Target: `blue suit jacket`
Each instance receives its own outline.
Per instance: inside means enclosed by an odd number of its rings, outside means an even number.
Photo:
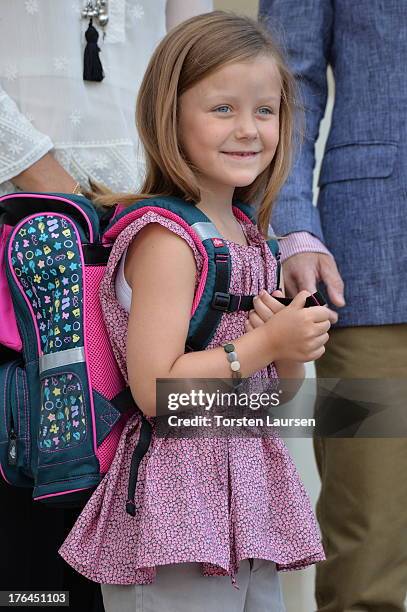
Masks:
[[[278,37],[288,56],[289,63],[299,79],[302,98],[306,111],[306,136],[289,178],[273,210],[272,225],[278,235],[305,230],[320,238],[334,255],[345,284],[346,307],[339,309],[339,326],[388,324],[407,322],[407,72],[407,8],[405,0],[260,0],[260,15],[267,19],[268,26]],[[319,180],[320,190],[317,207],[312,206],[312,175],[315,162],[314,147],[327,99],[327,85],[326,72],[328,63],[332,66],[335,80],[335,101],[331,126],[324,154]]]

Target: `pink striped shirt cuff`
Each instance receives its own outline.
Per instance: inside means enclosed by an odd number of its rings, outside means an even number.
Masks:
[[[327,254],[333,256],[330,252],[320,240],[306,231],[294,232],[278,240],[281,254],[281,261],[283,262],[290,257],[299,253],[306,252],[314,252]]]

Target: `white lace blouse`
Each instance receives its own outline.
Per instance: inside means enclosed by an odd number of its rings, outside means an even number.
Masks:
[[[144,157],[136,130],[134,116],[136,95],[151,54],[168,29],[190,16],[212,10],[212,0],[126,0],[109,0],[109,20],[104,41],[100,27],[94,23],[100,33],[99,42],[105,77],[101,83],[85,82],[82,77],[85,40],[84,35],[89,20],[80,19],[85,0],[2,0],[0,15],[0,195],[18,190],[10,180],[50,151],[66,170],[77,180],[85,184],[88,176],[105,184],[111,189],[130,191],[139,187],[144,168]]]

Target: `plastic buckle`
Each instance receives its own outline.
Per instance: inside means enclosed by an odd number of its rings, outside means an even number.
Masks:
[[[230,294],[221,292],[215,292],[214,297],[212,301],[212,307],[215,309],[222,311],[227,312],[230,305],[230,302],[231,298]]]

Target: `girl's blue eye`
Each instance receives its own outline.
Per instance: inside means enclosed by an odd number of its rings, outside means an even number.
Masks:
[[[262,108],[258,110],[266,110],[270,113],[268,114],[273,114],[273,112],[270,108],[266,107],[262,107]],[[264,113],[259,113],[262,114]]]
[[[223,109],[225,108],[229,109],[230,107],[226,105],[219,107],[214,110],[217,111],[218,111],[223,108]]]

